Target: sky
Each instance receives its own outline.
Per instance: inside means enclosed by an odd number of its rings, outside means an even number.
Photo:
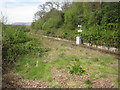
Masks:
[[[9,24],[17,22],[32,22],[33,20],[34,14],[39,10],[38,7],[39,5],[44,3],[47,1],[45,0],[2,0],[2,2],[0,2],[0,7],[3,7],[1,8],[0,9],[0,13],[1,11],[3,15],[7,17],[7,21],[9,21],[7,23]]]
[[[56,1],[54,0],[0,0],[0,13],[1,15],[1,11],[3,15],[7,17],[7,24],[11,24],[17,22],[32,22],[33,20],[34,14],[39,10],[38,7],[39,5],[44,3],[48,1]],[[60,0],[56,0],[58,1]]]
[[[3,15],[7,17],[7,24],[11,24],[17,22],[32,22],[33,20],[34,14],[39,10],[38,7],[39,5],[44,3],[48,1],[62,1],[60,0],[0,0],[0,13],[1,15],[1,11]],[[70,0],[66,0],[68,1]]]

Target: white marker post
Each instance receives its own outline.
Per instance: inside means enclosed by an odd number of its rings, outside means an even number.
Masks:
[[[77,36],[76,39],[76,44],[78,45],[82,43],[82,37],[81,36]],[[83,31],[81,29],[77,31],[80,33]],[[77,26],[81,28],[83,26],[79,25]]]
[[[79,31],[78,29],[78,32],[82,32],[81,28]]]

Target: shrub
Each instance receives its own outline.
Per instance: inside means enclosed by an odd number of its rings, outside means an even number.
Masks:
[[[2,50],[3,50],[2,54],[3,56],[3,60],[11,61],[11,60],[15,61],[16,59],[17,58],[22,55],[30,54],[31,53],[36,54],[40,56],[42,55],[42,53],[46,50],[40,46],[41,44],[41,40],[39,40],[26,34],[25,32],[25,28],[24,28],[20,26],[6,26],[6,27],[3,31],[3,45]]]

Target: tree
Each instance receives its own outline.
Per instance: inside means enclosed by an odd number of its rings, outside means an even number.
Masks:
[[[2,11],[0,17],[0,21],[2,24],[6,24],[7,22],[7,16],[3,15]]]
[[[54,8],[54,4],[59,5],[57,3],[51,2],[46,2],[45,4],[39,5],[39,11],[37,11],[34,15],[34,21],[41,19],[42,19],[43,16],[48,12]]]
[[[68,1],[61,3],[63,4],[61,8],[63,12],[65,12],[70,9],[70,7],[72,4],[72,2],[70,2],[67,0]]]

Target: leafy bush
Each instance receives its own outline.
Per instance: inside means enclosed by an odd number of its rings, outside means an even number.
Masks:
[[[7,60],[8,61],[12,60],[15,61],[19,56],[28,54],[33,53],[38,55],[41,56],[42,54],[45,50],[45,49],[41,47],[41,40],[35,39],[37,38],[32,37],[25,33],[26,28],[24,28],[20,26],[6,26],[6,27],[3,31],[3,45],[2,50],[3,50],[2,54],[3,56],[3,60]]]
[[[17,43],[23,43],[27,41],[29,41],[33,38],[30,38],[27,34],[26,36],[25,30],[27,29],[20,26],[8,26],[4,29],[3,30],[3,44],[6,43],[12,44]]]
[[[68,68],[70,73],[74,73],[79,75],[83,75],[85,72],[85,71],[82,67],[81,68],[79,64],[75,63],[73,66],[69,67]]]
[[[63,13],[62,12],[55,9],[53,9],[45,15],[42,19],[38,20],[37,21],[32,23],[32,28],[37,29],[42,29],[46,30],[52,28],[56,28],[60,27],[60,26],[63,22]]]
[[[19,57],[18,56],[29,54],[31,53],[32,54],[33,53],[37,55],[41,56],[44,51],[44,48],[38,47],[36,42],[34,41],[28,41],[30,42],[16,44],[11,44],[9,48],[8,48],[6,52],[3,51],[3,58],[7,59],[8,60],[17,60],[15,59]]]

